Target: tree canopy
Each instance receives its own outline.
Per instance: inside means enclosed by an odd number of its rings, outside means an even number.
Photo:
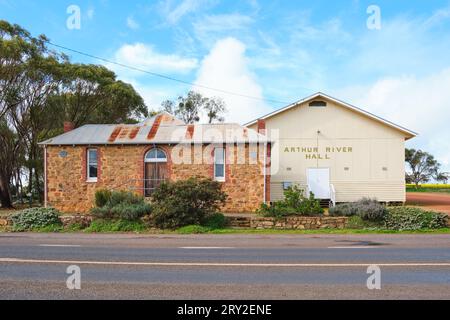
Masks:
[[[38,142],[63,132],[63,121],[71,121],[76,127],[89,123],[122,123],[133,122],[148,116],[147,108],[142,98],[131,85],[118,80],[114,72],[101,65],[73,63],[64,55],[49,49],[47,45],[48,39],[43,35],[35,37],[21,27],[0,19],[0,144],[8,154],[0,157],[0,199],[3,207],[11,206],[10,188],[15,183],[20,185],[21,176],[28,175],[28,192],[34,191],[42,197],[43,171],[42,150],[38,147]],[[16,161],[8,161],[9,156],[13,156]]]
[[[406,178],[407,182],[414,183],[417,187],[420,183],[424,183],[434,179],[438,181],[446,181],[448,176],[449,175],[440,171],[440,163],[430,154],[421,150],[411,149],[406,148],[405,151],[405,160],[408,165],[409,169],[406,173]]]
[[[199,121],[202,114],[206,116],[208,120],[208,123],[212,123],[216,121],[223,122],[224,118],[223,116],[226,111],[225,102],[221,99],[216,97],[210,98],[202,96],[200,93],[193,91],[189,91],[186,96],[179,96],[176,101],[168,100],[162,102],[162,109],[176,116],[185,122],[191,124]]]

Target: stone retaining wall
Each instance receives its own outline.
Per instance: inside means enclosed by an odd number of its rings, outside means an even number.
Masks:
[[[348,217],[328,217],[324,216],[320,217],[316,217],[294,216],[282,218],[264,217],[256,216],[254,217],[228,217],[228,222],[230,227],[245,227],[255,229],[294,229],[305,230],[329,228],[342,229],[346,227],[348,223]],[[248,220],[245,222],[242,220]]]
[[[75,224],[79,224],[84,228],[89,227],[93,219],[94,218],[90,215],[62,215],[61,214],[60,219],[64,227],[69,226]]]

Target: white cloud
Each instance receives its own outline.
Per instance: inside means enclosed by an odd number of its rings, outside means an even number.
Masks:
[[[444,21],[450,19],[450,8],[443,8],[445,9],[440,9],[438,10],[430,17],[424,22],[424,26],[428,28],[428,27],[432,27],[439,24]]]
[[[362,87],[348,88],[340,92],[339,96],[367,110],[419,133],[419,136],[409,141],[408,146],[422,149],[435,155],[442,164],[446,166],[446,170],[450,171],[450,129],[448,122],[450,107],[450,68],[419,78],[412,76],[406,76],[386,78],[380,80],[368,87]]]
[[[237,14],[223,14],[209,15],[203,16],[195,22],[193,24],[194,32],[196,37],[203,43],[208,46],[210,44],[217,41],[218,39],[227,35],[229,36],[231,32],[241,32],[249,27],[249,26],[254,20],[249,16],[235,13]]]
[[[89,20],[92,20],[94,17],[95,12],[94,8],[89,8],[87,11],[87,16]]]
[[[210,87],[217,88],[231,92],[239,93],[261,99],[263,98],[262,89],[256,80],[254,75],[250,72],[247,66],[248,62],[245,53],[245,45],[241,42],[234,38],[226,38],[218,41],[207,56],[203,60],[200,67],[197,78],[196,83]],[[270,108],[264,101],[231,95],[210,90],[194,87],[193,89],[201,93],[206,96],[216,96],[221,97],[225,101],[227,108],[226,121],[242,123],[252,120],[263,114],[270,112]]]
[[[135,30],[139,28],[139,24],[133,19],[134,18],[130,16],[128,17],[127,18],[127,22],[126,20],[127,26],[127,27],[133,30]]]
[[[175,6],[172,6],[172,1],[168,0],[163,3],[163,14],[168,23],[173,25],[177,23],[186,15],[190,13],[194,12],[198,9],[204,7],[210,0],[184,0],[179,3]]]
[[[144,85],[139,83],[134,83],[133,85],[137,92],[141,95],[150,111],[151,110],[158,111],[161,107],[161,101],[173,99],[176,97],[176,92],[168,90],[165,86],[164,88],[161,87]]]
[[[116,51],[115,56],[115,61],[125,64],[141,68],[150,71],[181,73],[186,73],[198,67],[198,60],[194,58],[185,58],[175,54],[163,54],[156,51],[153,46],[140,43],[133,44],[125,44]],[[135,75],[145,75],[145,73],[129,71]],[[112,68],[117,69],[117,66]]]

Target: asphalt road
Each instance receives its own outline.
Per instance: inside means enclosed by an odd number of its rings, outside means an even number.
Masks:
[[[450,299],[450,235],[138,235],[36,234],[24,233],[20,234],[0,234],[0,299]],[[67,274],[66,270],[69,265],[78,265],[81,271],[81,290],[69,290],[66,285]],[[368,265],[378,265],[381,271],[381,289],[369,290],[366,286]]]

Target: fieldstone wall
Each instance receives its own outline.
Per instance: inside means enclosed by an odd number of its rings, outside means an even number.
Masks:
[[[98,182],[88,182],[86,178],[86,146],[47,146],[47,193],[48,205],[66,213],[87,213],[93,207],[95,191],[99,189],[122,190],[133,191],[143,195],[144,163],[144,157],[146,153],[152,146],[146,145],[104,145],[100,146],[89,146],[98,150]],[[222,212],[252,212],[258,208],[263,199],[264,181],[262,163],[250,161],[248,144],[245,148],[245,158],[226,165],[226,178],[222,188],[229,195],[226,205],[222,208]],[[198,176],[213,178],[214,170],[212,159],[213,146],[187,146],[191,149],[190,154],[182,147],[164,145],[159,147],[165,150],[168,156],[168,171],[169,179],[173,181]],[[239,157],[236,146],[227,146],[227,158],[233,156]],[[184,161],[185,157],[191,157],[191,163]]]
[[[10,221],[8,219],[0,217],[0,226],[6,226],[10,224]]]
[[[234,227],[247,227],[255,229],[294,229],[305,230],[329,228],[342,229],[346,227],[348,223],[348,217],[328,217],[324,216],[320,217],[293,216],[284,218],[260,217],[261,216],[249,217],[234,217],[227,217],[228,219],[229,226]]]
[[[89,227],[93,219],[94,218],[90,215],[62,215],[61,214],[60,219],[64,227],[66,227],[74,224],[78,224],[82,226],[84,228]]]

